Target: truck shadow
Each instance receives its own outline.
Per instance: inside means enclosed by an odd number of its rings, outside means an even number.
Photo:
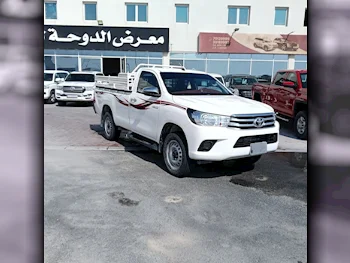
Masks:
[[[244,167],[232,163],[228,164],[223,164],[221,161],[220,163],[200,164],[195,164],[190,175],[186,176],[188,178],[206,179],[219,177],[240,175],[246,172],[248,172],[254,169],[254,166]],[[152,163],[156,165],[164,171],[168,173],[161,154],[150,150],[148,151],[130,151],[126,151],[147,162]],[[120,141],[121,145],[124,142]]]
[[[228,161],[226,162],[217,162],[205,164],[195,164],[193,171],[188,177],[195,178],[213,178],[227,176],[243,176],[251,171],[255,169],[255,165],[248,166],[244,166],[240,165],[238,161]],[[163,159],[162,155],[139,144],[125,139],[125,135],[123,132],[120,137],[116,142],[125,148],[125,151],[130,153],[139,158],[147,162],[152,163],[168,173],[165,165]],[[277,156],[281,155],[284,159],[288,160],[288,163],[296,168],[302,168],[306,167],[307,163],[307,153],[272,153],[271,155]],[[94,131],[101,136],[103,136],[103,128],[99,125],[90,125],[90,129]]]

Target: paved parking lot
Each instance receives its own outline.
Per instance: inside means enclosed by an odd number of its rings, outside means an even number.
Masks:
[[[305,167],[306,161],[298,162],[296,157],[306,158],[306,154],[298,154],[281,152],[266,155],[252,168],[242,168],[235,166],[225,167],[215,164],[201,166],[189,177],[178,179],[167,173],[160,155],[152,151],[135,151],[135,146],[124,142],[116,143],[108,142],[99,135],[98,124],[98,117],[94,115],[91,107],[58,107],[51,105],[45,105],[45,196],[44,200],[45,212],[45,262],[142,262],[238,262],[278,262],[305,263],[307,252],[307,208],[306,199],[307,172]],[[120,148],[119,145],[126,145],[126,151],[112,151],[98,150],[97,145],[103,148],[112,147]]]

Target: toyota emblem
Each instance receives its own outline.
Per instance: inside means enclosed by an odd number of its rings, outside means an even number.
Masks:
[[[75,87],[71,87],[71,91],[74,91],[75,89]]]
[[[258,128],[262,127],[264,124],[264,119],[260,117],[258,118],[256,118],[253,123],[254,126]]]

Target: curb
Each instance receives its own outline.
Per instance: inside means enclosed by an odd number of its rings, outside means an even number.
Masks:
[[[88,151],[114,151],[131,152],[135,152],[150,151],[150,149],[140,146],[129,147],[119,146],[46,146],[45,145],[44,150],[67,150]],[[292,152],[303,153],[307,153],[307,150],[297,149],[277,149],[276,152],[286,152],[284,153]]]

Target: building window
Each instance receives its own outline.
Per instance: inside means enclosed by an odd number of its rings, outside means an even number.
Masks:
[[[304,27],[307,27],[308,19],[307,7],[305,10],[304,23]]]
[[[176,22],[179,23],[188,23],[189,19],[189,6],[187,5],[176,5]]]
[[[89,21],[96,20],[97,20],[97,3],[89,2],[85,2],[84,5],[85,16],[85,20],[91,20]]]
[[[275,8],[275,14],[274,25],[276,25],[287,26],[288,22],[288,8],[277,7],[279,8]]]
[[[127,20],[128,21],[143,22],[147,22],[147,4],[126,4]]]
[[[228,10],[228,24],[234,24],[249,25],[250,13],[250,7],[229,7]]]
[[[57,19],[57,3],[55,2],[45,2],[45,17],[46,19],[50,19],[54,20]]]

